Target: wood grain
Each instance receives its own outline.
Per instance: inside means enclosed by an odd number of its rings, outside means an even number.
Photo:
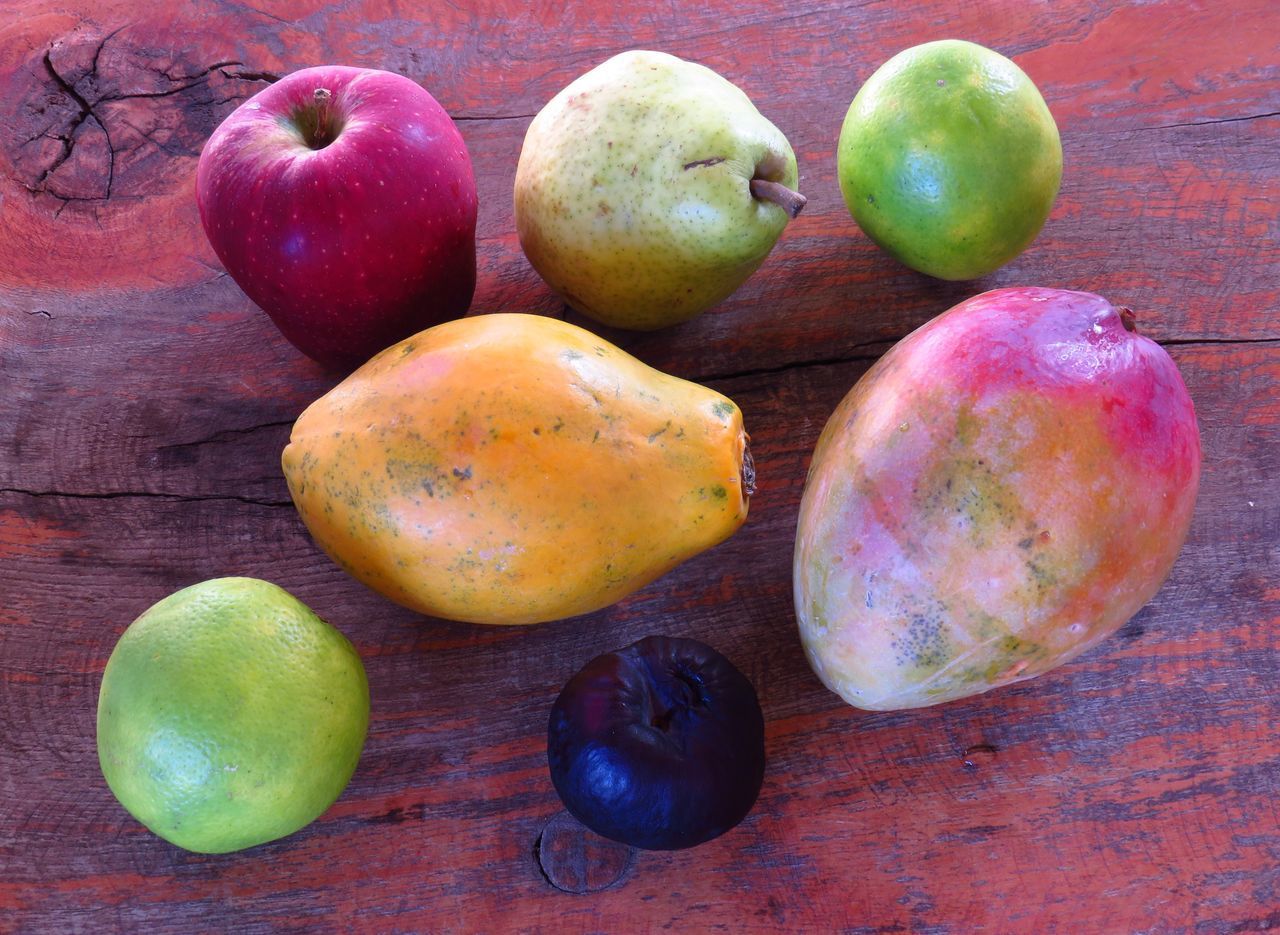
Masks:
[[[642,12],[590,4],[404,4],[383,0],[213,0],[181,7],[87,0],[72,8],[12,0],[0,37],[0,931],[727,931],[1229,933],[1280,928],[1280,704],[1274,692],[1280,645],[1280,121],[1276,115],[1280,15],[1271,3],[999,4],[928,8],[873,2],[667,5]],[[273,76],[325,60],[389,68],[421,80],[458,120],[474,159],[481,200],[478,311],[565,312],[522,258],[510,215],[515,162],[528,119],[563,84],[617,50],[647,45],[705,62],[741,85],[794,143],[809,204],[760,271],[734,297],[690,324],[650,335],[603,332],[658,368],[709,382],[743,406],[761,478],[748,523],[737,535],[619,605],[586,617],[527,629],[494,629],[421,619],[349,580],[312,544],[289,502],[278,461],[293,418],[337,379],[295,353],[222,271],[201,233],[191,184],[201,144],[220,119]],[[1199,411],[1206,461],[1193,533],[1161,594],[1108,643],[1041,679],[966,701],[910,713],[859,713],[823,689],[802,659],[791,608],[790,547],[810,450],[831,409],[877,356],[914,326],[981,289],[1013,283],[1088,288],[1136,308],[1140,329],[1165,343],[1182,370]],[[370,737],[351,787],[319,822],[286,840],[222,858],[186,854],[150,835],[120,809],[98,773],[93,725],[101,671],[120,631],[150,604],[180,586],[224,574],[254,574],[285,586],[353,639],[367,666],[374,700]],[[953,34],[1011,53],[1042,88],[1063,134],[1067,173],[1051,222],[1025,255],[979,283],[941,284],[894,265],[860,234],[841,203],[833,165],[838,123],[862,79],[899,48]],[[566,830],[545,766],[545,719],[561,683],[589,658],[653,632],[698,637],[725,652],[756,683],[767,720],[768,771],[758,807],[734,832],[690,852],[621,854]]]

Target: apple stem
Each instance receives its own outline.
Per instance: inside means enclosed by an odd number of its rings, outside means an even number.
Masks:
[[[789,217],[795,219],[807,203],[807,197],[779,183],[760,178],[751,178],[749,185],[751,193],[755,198],[771,202],[780,206],[786,211]]]
[[[1117,308],[1122,324],[1126,331],[1137,334],[1136,317],[1131,309],[1125,306],[1121,306]]]
[[[316,88],[314,92],[314,100],[316,108],[316,127],[315,134],[317,142],[328,140],[329,125],[329,107],[332,97],[331,92],[325,88]]]

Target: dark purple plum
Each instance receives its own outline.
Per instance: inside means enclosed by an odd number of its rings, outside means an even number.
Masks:
[[[765,762],[763,717],[755,690],[748,679],[722,654],[697,640],[651,636],[622,649],[595,657],[565,685],[553,706],[548,726],[548,759],[552,781],[567,810],[584,825],[602,836],[644,849],[671,850],[692,847],[719,836],[739,823],[752,808],[762,784]]]

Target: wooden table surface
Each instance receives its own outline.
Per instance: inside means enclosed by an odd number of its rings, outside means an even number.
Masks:
[[[1280,636],[1280,319],[1280,9],[1273,0],[942,4],[778,2],[630,5],[291,0],[140,5],[136,0],[0,1],[0,931],[544,931],[1155,932],[1226,933],[1280,928]],[[742,405],[759,467],[759,490],[742,531],[619,605],[587,617],[529,628],[488,628],[422,619],[354,583],[313,545],[291,505],[278,463],[294,417],[338,380],[298,354],[225,274],[201,232],[192,189],[199,150],[219,120],[278,74],[326,62],[382,67],[419,79],[457,120],[475,163],[480,198],[478,311],[564,312],[524,259],[513,229],[511,192],[517,156],[530,117],[570,79],[627,47],[658,48],[708,64],[742,87],[793,142],[809,204],[759,272],[729,300],[690,324],[653,334],[604,333],[655,367],[712,385]],[[1158,597],[1106,644],[1039,680],[929,710],[870,714],[846,706],[813,677],[800,651],[791,603],[791,543],[810,449],[834,404],[892,342],[964,297],[1012,284],[1088,289],[1135,308],[1140,327],[1174,355],[1198,408],[1204,448],[1204,480],[1189,541]],[[259,575],[287,588],[352,638],[368,666],[372,729],[349,789],[319,821],[291,838],[229,856],[187,854],[148,833],[115,802],[98,771],[93,724],[101,672],[119,633],[147,606],[180,586],[227,574]],[[1061,128],[1066,164],[1061,194],[1043,234],[1022,257],[978,283],[941,283],[903,269],[872,246],[844,210],[835,176],[835,139],[852,94],[888,56],[915,43],[954,35],[1010,54],[1039,85]],[[756,683],[767,719],[768,774],[756,810],[732,833],[689,852],[653,853],[608,849],[562,821],[545,762],[546,714],[560,686],[586,659],[650,633],[696,636],[726,652]]]

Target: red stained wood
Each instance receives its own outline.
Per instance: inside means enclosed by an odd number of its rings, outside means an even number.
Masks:
[[[1240,932],[1280,927],[1280,831],[1277,814],[1280,645],[1280,121],[1277,112],[1280,16],[1272,3],[998,3],[912,9],[899,4],[713,3],[639,12],[620,5],[407,5],[385,1],[266,0],[184,6],[89,0],[71,8],[14,0],[0,25],[0,931],[677,930],[919,932]],[[522,258],[511,219],[511,186],[523,131],[542,103],[577,74],[625,47],[656,47],[709,64],[743,87],[794,143],[809,204],[761,269],[735,296],[691,324],[652,334],[605,333],[656,367],[714,384],[743,406],[761,479],[748,524],[733,538],[619,605],[585,618],[525,629],[492,629],[421,619],[350,581],[311,544],[289,501],[277,461],[294,417],[336,381],[293,350],[222,272],[200,229],[191,186],[200,147],[219,120],[274,75],[326,61],[391,68],[421,81],[458,120],[475,162],[481,205],[477,310],[564,311]],[[809,452],[831,409],[881,351],[930,316],[983,289],[1014,283],[1091,289],[1129,306],[1178,361],[1199,411],[1205,457],[1202,491],[1190,539],[1161,594],[1107,644],[1037,681],[925,711],[867,714],[845,706],[810,674],[794,634],[789,553]],[[98,773],[93,724],[102,666],[126,624],[178,586],[229,573],[277,581],[349,635],[366,661],[374,700],[370,739],[350,788],[321,820],[293,837],[237,855],[206,857],[183,853],[146,832],[117,805]],[[979,283],[942,284],[898,267],[860,235],[841,203],[833,160],[840,121],[861,80],[901,47],[945,35],[970,38],[1012,55],[1041,87],[1063,133],[1064,188],[1044,233],[1022,257]],[[724,650],[756,683],[767,718],[769,767],[759,805],[738,829],[692,852],[624,855],[567,827],[545,769],[546,714],[562,682],[589,658],[651,632],[695,636]]]

